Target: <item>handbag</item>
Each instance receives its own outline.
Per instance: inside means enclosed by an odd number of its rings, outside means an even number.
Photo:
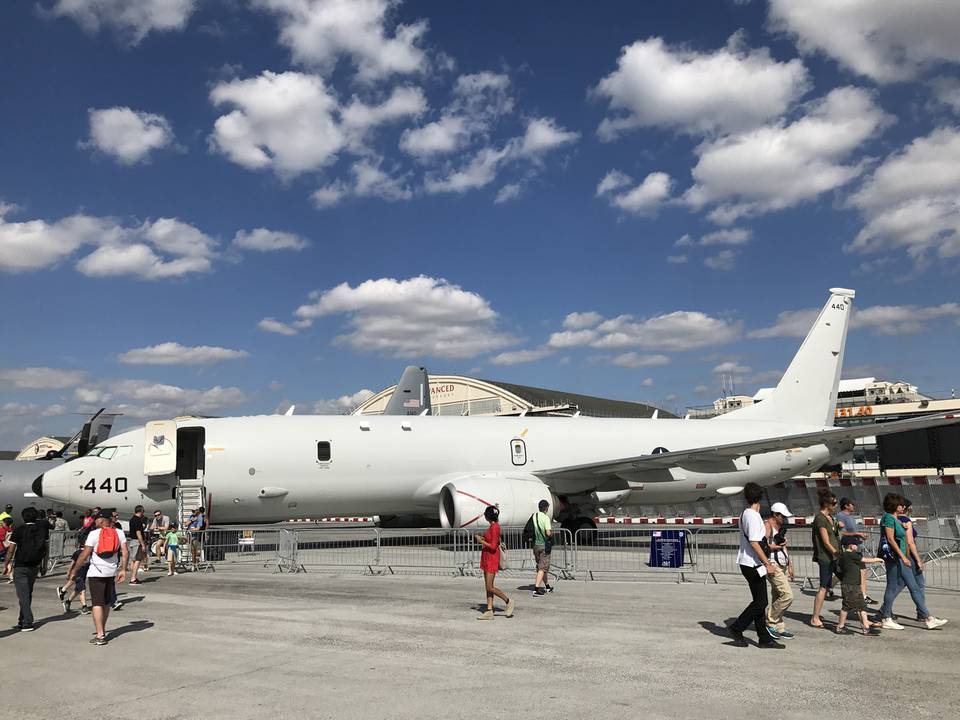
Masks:
[[[506,554],[507,549],[504,543],[501,541],[499,545],[499,570],[503,571],[509,569],[509,565]]]
[[[546,532],[540,526],[538,521],[538,528],[543,536],[544,538],[544,554],[551,555],[553,544],[554,544],[552,536],[547,536]]]

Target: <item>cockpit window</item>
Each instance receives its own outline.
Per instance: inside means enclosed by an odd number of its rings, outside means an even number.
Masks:
[[[95,447],[88,451],[86,457],[95,457],[99,456],[104,449],[103,447]]]
[[[117,452],[115,456],[116,458],[124,457],[131,454],[132,450],[132,446],[120,446],[117,448]]]
[[[117,448],[114,446],[102,448],[104,449],[99,453],[99,457],[103,459],[109,459],[113,458],[116,453]]]

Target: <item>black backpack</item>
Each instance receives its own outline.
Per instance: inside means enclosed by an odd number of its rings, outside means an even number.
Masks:
[[[534,515],[531,515],[524,527],[522,533],[522,543],[524,547],[532,548],[534,544],[535,538]]]
[[[36,566],[40,564],[44,554],[44,546],[47,535],[43,528],[34,522],[24,525],[21,537],[16,549],[15,560],[17,564],[28,566]]]

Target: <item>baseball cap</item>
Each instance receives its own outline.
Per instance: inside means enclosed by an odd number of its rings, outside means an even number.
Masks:
[[[781,502],[776,502],[771,507],[771,512],[780,514],[786,517],[791,517],[793,516],[785,504]]]

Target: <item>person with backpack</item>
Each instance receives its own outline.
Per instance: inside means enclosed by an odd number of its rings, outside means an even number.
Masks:
[[[96,518],[96,528],[88,534],[83,551],[76,562],[81,566],[89,560],[89,567],[87,571],[87,587],[92,607],[95,630],[95,636],[89,641],[98,646],[107,645],[105,629],[111,606],[116,599],[116,582],[124,583],[128,556],[125,534],[122,529],[114,527],[110,510],[102,510]]]
[[[24,524],[14,529],[10,536],[10,547],[7,553],[5,574],[12,575],[19,603],[19,611],[18,626],[21,632],[29,632],[34,630],[34,619],[31,606],[34,586],[38,575],[42,576],[46,574],[49,545],[48,539],[49,527],[45,521],[39,521],[38,512],[34,507],[26,507],[21,514]]]
[[[532,595],[537,598],[555,590],[548,582],[553,541],[550,517],[546,514],[550,503],[546,500],[541,500],[538,505],[538,511],[532,515],[528,523],[530,527],[530,543],[532,547],[535,561],[536,573],[535,583]],[[523,533],[527,535],[527,527]],[[540,586],[545,583],[545,587]]]
[[[897,518],[904,528],[907,547],[907,555],[912,561],[912,567],[906,572],[912,572],[915,581],[920,595],[923,599],[922,606],[926,606],[924,564],[922,556],[917,547],[916,540],[919,534],[912,518],[912,502],[906,497],[902,497],[903,505],[903,512],[898,514]],[[921,604],[916,604],[916,619],[925,624],[928,629],[934,629],[947,623],[947,620],[928,614],[924,615],[921,610]]]

